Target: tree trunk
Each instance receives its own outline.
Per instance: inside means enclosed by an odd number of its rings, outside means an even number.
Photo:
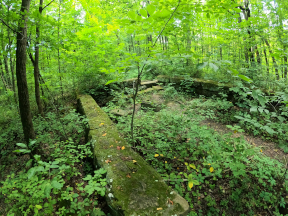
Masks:
[[[60,85],[62,96],[62,98],[64,94],[63,91],[62,81],[61,72],[60,57],[60,25],[61,9],[61,0],[59,3],[59,10],[58,25],[58,43],[59,41],[58,48],[58,71],[60,76],[59,77],[60,81]]]
[[[8,84],[7,86],[7,81],[5,77],[3,66],[2,63],[3,65],[2,60],[0,57],[0,67],[1,75],[1,79],[4,85],[6,92],[9,88]]]
[[[274,65],[275,71],[275,73],[278,81],[280,79],[278,70],[278,66],[275,58],[273,55],[273,53],[270,47],[270,45],[267,39],[264,39],[264,41],[269,49],[269,52],[272,56],[272,60]]]
[[[1,58],[0,60],[0,73],[1,79],[3,83],[3,84],[6,92],[8,89],[8,87],[5,79],[3,70]]]
[[[267,76],[269,76],[269,64],[266,52],[266,50],[264,47],[264,53],[265,59],[267,70]]]
[[[21,4],[20,14],[21,14],[18,26],[17,39],[16,62],[16,75],[17,79],[18,93],[20,113],[22,124],[25,140],[28,144],[30,139],[35,139],[35,135],[30,108],[28,88],[26,76],[26,57],[27,35],[27,13],[29,12],[30,4],[30,0],[22,0],[22,6]]]
[[[261,65],[261,58],[257,45],[255,47],[257,57],[257,61],[258,65]]]
[[[36,34],[35,51],[35,55],[34,68],[34,72],[35,90],[35,96],[38,108],[38,113],[43,117],[44,117],[43,108],[40,96],[39,76],[39,46],[40,28],[40,20],[39,20],[36,25]],[[39,11],[41,17],[42,13],[43,0],[40,0]]]
[[[220,58],[221,62],[223,58],[222,55],[222,46],[220,46]]]
[[[287,55],[285,55],[284,58],[284,78],[287,79],[287,74],[288,70],[287,66],[288,68],[287,59]]]

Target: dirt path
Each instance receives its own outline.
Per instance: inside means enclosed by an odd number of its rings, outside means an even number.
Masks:
[[[244,139],[250,144],[261,149],[263,154],[271,158],[276,159],[281,162],[285,164],[287,163],[287,155],[283,150],[278,147],[276,143],[272,142],[266,141],[258,137],[254,137],[245,133],[238,133],[234,134],[233,132],[232,137],[237,137],[244,136]],[[226,125],[219,123],[209,119],[206,119],[200,123],[201,126],[205,125],[215,130],[219,133],[221,134],[225,134],[232,133],[230,129],[226,127]]]
[[[234,134],[233,132],[232,137],[237,137],[244,136],[244,139],[250,144],[261,149],[263,154],[269,157],[277,160],[282,163],[286,164],[288,159],[287,155],[283,150],[278,147],[277,143],[271,142],[264,140],[259,137],[255,137],[247,134],[248,133],[238,133]],[[201,124],[199,125],[203,126],[205,125],[213,129],[219,133],[220,134],[226,134],[231,133],[231,129],[227,128],[225,124],[222,124],[214,121],[210,119],[207,119],[199,123]],[[178,110],[182,112],[184,110],[180,108],[180,104],[179,104],[175,102],[170,102],[167,104],[167,108],[173,111]]]

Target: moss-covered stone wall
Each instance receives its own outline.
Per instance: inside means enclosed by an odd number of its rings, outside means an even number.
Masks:
[[[80,95],[78,98],[79,111],[89,119],[89,131],[87,131],[87,138],[91,143],[94,155],[94,162],[97,167],[102,167],[107,170],[107,175],[108,187],[106,193],[106,199],[113,215],[132,215],[136,216],[141,215],[163,215],[167,216],[174,215],[186,215],[189,211],[189,206],[186,200],[173,191],[167,186],[159,174],[139,155],[133,150],[119,134],[113,123],[105,112],[100,108],[92,97],[88,95]],[[173,201],[173,205],[170,204],[169,200]]]

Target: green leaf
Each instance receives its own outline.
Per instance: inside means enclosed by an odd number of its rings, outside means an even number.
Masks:
[[[243,75],[239,75],[237,76],[245,81],[250,82],[248,83],[253,82],[251,79]]]
[[[140,9],[140,14],[144,17],[146,18],[147,16],[147,11],[143,9]]]
[[[88,181],[92,179],[92,176],[91,175],[87,175],[84,179],[83,177],[83,180],[87,180]]]
[[[170,15],[170,11],[166,10],[168,9],[164,9],[155,13],[155,16],[162,18],[164,18]]]
[[[156,9],[155,6],[152,5],[148,5],[147,8],[146,8],[150,16],[153,15]]]
[[[262,107],[263,106],[264,107],[267,101],[266,98],[262,97],[264,96],[259,95],[258,98],[258,100]]]
[[[37,160],[35,161],[40,161],[41,159],[40,155],[34,155],[34,158]]]
[[[31,168],[30,168],[27,173],[28,180],[29,179],[31,179],[34,175],[36,171],[35,167]]]
[[[35,171],[39,172],[37,171],[41,172],[39,171],[44,171],[44,167],[42,166],[37,166],[36,168],[35,166]]]
[[[141,16],[137,15],[136,16],[135,20],[138,21],[142,21],[143,19]]]
[[[216,72],[218,70],[218,66],[213,63],[209,63],[209,67],[211,68]]]
[[[29,146],[29,147],[33,146],[36,142],[36,140],[32,141],[30,141]]]
[[[210,13],[207,13],[206,16],[209,20],[210,18]]]
[[[51,186],[56,189],[59,189],[60,190],[63,186],[64,185],[60,183],[56,180],[54,180],[51,182]]]
[[[238,13],[242,12],[240,11],[242,10],[238,8],[234,8],[233,10]]]
[[[276,133],[273,129],[266,125],[267,126],[262,127],[270,134],[272,134]]]
[[[286,119],[281,116],[277,116],[277,117],[281,123],[282,122],[285,121],[285,120]]]
[[[107,85],[114,82],[118,81],[118,79],[114,79],[116,80],[110,80],[104,85]]]
[[[250,110],[250,112],[257,112],[257,107],[251,107]]]
[[[25,149],[19,149],[12,152],[21,153],[29,153],[32,151]]]
[[[28,148],[26,144],[21,143],[17,143],[16,145],[23,148]]]
[[[230,69],[235,76],[239,74],[239,72],[235,69],[231,69],[233,68]]]
[[[38,210],[42,209],[42,206],[38,205],[35,205],[35,206]]]
[[[50,167],[51,168],[59,168],[59,166],[57,165],[52,164]]]
[[[201,63],[197,65],[197,69],[201,70],[202,69],[208,65],[208,62],[203,62],[205,63]]]
[[[47,183],[44,189],[44,193],[47,198],[50,196],[51,190],[53,188],[50,183]]]
[[[75,193],[71,196],[74,198],[78,197],[79,195],[76,193]]]
[[[131,11],[128,12],[128,17],[133,20],[135,20],[136,16],[135,12]]]

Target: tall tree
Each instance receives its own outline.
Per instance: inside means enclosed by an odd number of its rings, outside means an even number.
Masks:
[[[26,61],[27,55],[26,57],[27,35],[27,25],[28,13],[30,8],[30,4],[31,0],[22,0],[20,12],[20,17],[18,26],[17,37],[16,63],[16,72],[18,92],[19,104],[20,113],[21,119],[25,140],[28,143],[30,139],[35,139],[35,135],[30,107],[29,98],[28,86],[26,76]]]
[[[44,116],[43,108],[41,99],[40,94],[39,75],[40,72],[39,67],[39,45],[40,29],[40,25],[41,17],[43,9],[43,0],[40,0],[39,9],[40,19],[37,21],[36,26],[36,33],[35,52],[35,59],[29,51],[29,56],[31,60],[34,67],[34,73],[35,91],[35,96],[38,109],[38,113],[42,116]]]

